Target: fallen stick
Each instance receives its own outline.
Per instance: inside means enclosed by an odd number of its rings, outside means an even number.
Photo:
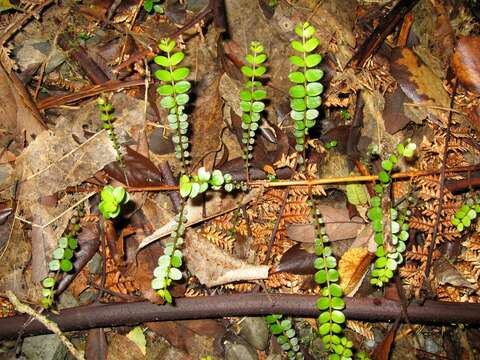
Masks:
[[[219,318],[231,316],[256,316],[276,313],[302,317],[315,317],[320,315],[314,304],[319,297],[310,295],[270,294],[247,293],[241,294],[179,298],[175,300],[175,305],[158,305],[147,302],[117,303],[83,306],[63,310],[56,314],[48,314],[49,319],[57,323],[62,332],[75,331],[99,328],[140,324],[145,322],[193,319]],[[428,300],[422,305],[413,303],[408,306],[408,318],[413,323],[423,323],[442,324],[459,323],[480,325],[480,304],[464,303],[442,302]],[[393,321],[402,315],[401,303],[383,298],[365,297],[367,298],[345,298],[346,305],[345,314],[348,319],[368,321]],[[22,315],[0,319],[0,338],[11,338],[16,336],[29,317]],[[24,332],[25,336],[49,333],[48,329],[38,321],[34,321],[25,327]]]

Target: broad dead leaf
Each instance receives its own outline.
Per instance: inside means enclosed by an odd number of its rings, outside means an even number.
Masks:
[[[225,195],[219,192],[211,192],[207,193],[207,199],[205,203],[206,217],[204,217],[203,206],[200,196],[197,199],[189,200],[186,206],[186,216],[188,220],[186,226],[188,227],[212,217],[225,213],[244,205],[259,197],[259,196],[263,190],[259,188],[256,188],[245,194],[240,193]],[[157,229],[150,235],[144,238],[139,247],[140,249],[172,232],[172,227],[176,220],[172,217],[171,220],[164,225]]]
[[[353,296],[352,291],[353,293],[365,275],[371,262],[375,255],[370,253],[366,248],[351,248],[344,253],[339,261],[338,268],[340,275],[340,285],[347,296]]]
[[[196,276],[201,283],[209,287],[226,284],[238,281],[247,281],[264,279],[268,279],[269,267],[264,265],[252,265],[235,257],[220,249],[207,239],[191,229],[188,229],[184,249],[184,254],[187,266],[190,272]]]
[[[349,214],[347,208],[335,208],[331,206],[321,205],[317,208],[319,208],[325,221],[326,231],[329,237],[330,241],[335,241],[355,238],[359,232],[364,228],[365,224],[359,221],[350,220]],[[292,240],[300,242],[314,242],[314,226],[311,224],[287,224],[287,235]]]
[[[441,285],[445,285],[447,284],[459,287],[464,287],[468,288],[475,289],[475,288],[456,267],[452,264],[446,259],[446,258],[442,257],[435,261],[433,268],[433,274],[437,282]]]
[[[462,86],[468,90],[480,94],[480,36],[466,36],[459,39],[452,59],[452,66],[455,73]]]

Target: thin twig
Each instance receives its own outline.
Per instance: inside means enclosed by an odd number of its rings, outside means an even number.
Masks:
[[[29,306],[21,302],[12,291],[8,290],[6,294],[9,300],[14,306],[18,312],[27,314],[33,317],[43,325],[49,330],[57,335],[68,350],[76,359],[81,360],[85,360],[83,353],[75,348],[68,338],[64,335],[57,324],[49,319],[45,316],[40,314],[33,309]]]
[[[287,188],[284,193],[281,206],[276,219],[272,233],[270,238],[266,255],[264,263],[266,265],[268,264],[271,254],[275,238],[279,228],[280,222],[283,217],[285,210],[287,202],[289,192],[289,188]]]
[[[436,243],[436,238],[438,234],[439,227],[441,215],[443,210],[444,200],[445,185],[446,173],[446,167],[448,155],[448,148],[451,135],[451,131],[452,116],[453,112],[449,112],[448,120],[445,139],[443,155],[440,173],[439,184],[439,194],[438,205],[436,213],[435,221],[432,233],[432,237],[426,262],[426,265],[424,275],[425,276],[424,281],[428,281],[429,276],[431,268],[433,255]],[[455,81],[450,101],[450,107],[453,108],[454,106],[454,100],[457,88],[458,82],[459,81]]]

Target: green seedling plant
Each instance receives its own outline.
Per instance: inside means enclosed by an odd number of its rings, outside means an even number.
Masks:
[[[294,134],[296,141],[295,149],[299,153],[298,162],[301,169],[305,169],[305,150],[307,137],[311,128],[315,126],[319,113],[318,109],[321,104],[321,97],[324,87],[319,81],[323,76],[323,70],[316,68],[322,59],[321,55],[312,52],[319,46],[319,40],[314,36],[316,29],[307,22],[296,26],[294,31],[301,40],[293,40],[290,45],[298,54],[290,57],[290,62],[296,67],[295,71],[290,72],[289,76],[289,80],[295,84],[289,89],[291,110],[290,115],[294,122]]]
[[[128,194],[123,187],[117,187],[115,188],[110,185],[106,185],[101,192],[101,201],[99,205],[99,210],[104,218],[108,220],[109,219],[115,218],[120,214],[122,205],[128,202],[129,198]]]
[[[371,206],[368,212],[368,217],[371,221],[374,232],[374,239],[377,245],[375,267],[372,273],[371,283],[380,287],[389,282],[398,266],[403,262],[402,254],[406,248],[406,242],[409,238],[407,218],[410,214],[407,208],[399,209],[395,208],[390,205],[388,188],[389,189],[392,181],[391,174],[397,163],[402,157],[411,158],[414,154],[416,147],[414,143],[407,141],[407,144],[398,144],[396,153],[390,155],[388,159],[382,161],[381,165],[383,170],[378,173],[378,180],[374,187],[376,195],[371,198]],[[385,234],[389,234],[391,241],[385,242]],[[384,219],[384,212],[388,210],[387,219]],[[385,229],[385,222],[388,223],[389,229]]]
[[[232,181],[232,176],[229,174],[223,174],[220,170],[216,169],[211,173],[201,166],[198,171],[197,175],[189,176],[184,174],[180,178],[180,195],[184,198],[194,198],[198,195],[205,192],[209,187],[213,190],[218,190],[225,189],[225,191],[230,192],[234,189],[234,185]]]
[[[475,200],[471,198],[466,200],[466,204],[462,205],[456,212],[451,221],[452,225],[456,227],[457,231],[461,232],[469,228],[474,220],[475,220],[480,212],[480,199]]]
[[[97,105],[100,112],[100,117],[103,122],[103,127],[107,132],[109,138],[116,152],[116,157],[123,167],[123,158],[117,136],[116,135],[113,124],[113,108],[112,104],[108,102],[108,100],[104,97],[99,97],[97,101]]]
[[[186,55],[181,51],[174,52],[176,44],[175,40],[167,39],[162,39],[159,45],[160,50],[165,54],[156,56],[153,61],[162,67],[155,72],[155,77],[163,83],[156,89],[162,98],[160,104],[161,106],[169,111],[167,118],[170,130],[173,132],[172,140],[175,145],[175,150],[176,158],[180,161],[181,173],[186,175],[188,166],[190,162],[188,130],[188,116],[184,111],[186,106],[190,99],[187,93],[191,88],[191,83],[186,79],[190,72],[188,67],[178,67]]]
[[[246,60],[249,66],[243,66],[241,70],[245,77],[248,79],[240,93],[240,107],[242,111],[243,147],[243,156],[247,178],[247,182],[249,178],[249,162],[252,158],[252,153],[255,142],[255,135],[261,119],[261,114],[265,107],[263,100],[268,96],[266,92],[262,87],[262,83],[258,79],[266,73],[266,67],[261,65],[266,61],[267,57],[264,51],[263,45],[257,41],[253,41],[250,46],[250,53],[246,55]]]
[[[267,322],[270,332],[275,336],[282,349],[287,353],[288,359],[303,360],[304,356],[300,350],[299,341],[292,323],[291,319],[283,319],[283,316],[279,314],[273,314],[265,317],[265,321]]]
[[[322,287],[321,296],[316,302],[316,306],[320,313],[318,320],[318,330],[325,348],[330,352],[329,357],[330,360],[344,360],[351,359],[352,355],[352,342],[342,335],[343,331],[343,326],[346,320],[345,314],[343,312],[345,305],[343,298],[343,291],[339,284],[339,273],[337,269],[337,260],[332,254],[332,249],[329,245],[329,238],[326,232],[325,223],[318,208],[309,200],[309,204],[311,208],[315,231],[315,252],[317,257],[313,265],[317,271],[314,276],[315,282]]]
[[[164,7],[161,5],[159,4],[163,1],[161,0],[145,0],[143,3],[144,10],[148,13],[152,13],[163,14],[164,12]]]
[[[77,209],[74,213],[74,216],[70,219],[69,230],[58,241],[57,246],[52,253],[52,258],[48,265],[49,271],[49,275],[42,280],[42,297],[40,300],[41,305],[46,309],[50,308],[53,304],[55,293],[55,288],[58,280],[61,274],[69,272],[73,270],[73,261],[78,244],[76,239],[77,235],[80,230],[79,219],[83,215],[82,211]]]

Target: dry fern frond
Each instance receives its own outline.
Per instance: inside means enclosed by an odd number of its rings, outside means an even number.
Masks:
[[[221,249],[226,251],[232,255],[233,247],[235,240],[233,237],[223,232],[218,230],[213,226],[206,226],[200,230],[200,233],[207,239],[215,245]]]
[[[407,260],[414,260],[423,262],[426,261],[428,254],[429,250],[428,247],[423,247],[415,245],[413,245],[411,249],[406,252],[405,256]],[[434,260],[442,255],[441,254],[438,250],[435,250],[433,254],[433,260]]]
[[[374,341],[374,334],[372,328],[374,327],[370,324],[365,322],[352,320],[347,320],[346,325],[346,327],[354,331],[362,336],[368,340],[373,341]]]

